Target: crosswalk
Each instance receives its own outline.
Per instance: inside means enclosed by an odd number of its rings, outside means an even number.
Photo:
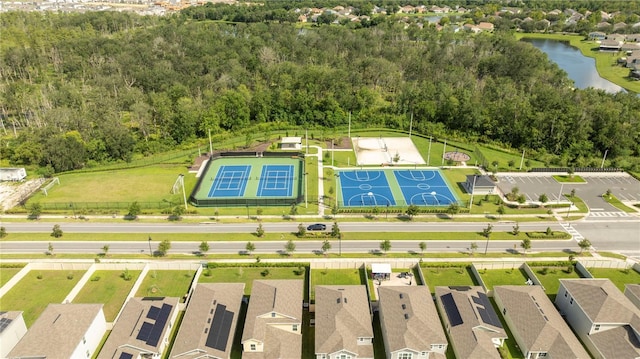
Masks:
[[[624,217],[628,217],[631,215],[625,212],[619,212],[615,211],[609,212],[605,211],[603,212],[591,212],[589,213],[589,217],[601,217],[611,218]]]
[[[576,230],[576,229],[572,227],[570,223],[561,223],[561,225],[565,230],[565,231],[571,235],[573,240],[579,241],[585,238]]]

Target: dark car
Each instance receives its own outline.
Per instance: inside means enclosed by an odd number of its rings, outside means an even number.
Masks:
[[[317,223],[316,224],[312,224],[307,227],[307,230],[311,231],[315,231],[320,230],[318,231],[326,230],[326,226],[325,224]]]

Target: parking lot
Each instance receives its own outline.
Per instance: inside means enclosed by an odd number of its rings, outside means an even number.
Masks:
[[[603,200],[602,195],[608,190],[622,201],[629,201],[635,203],[640,203],[640,182],[626,173],[580,173],[575,175],[584,178],[585,183],[560,183],[554,179],[550,173],[504,173],[498,175],[498,186],[504,194],[509,193],[514,187],[518,187],[520,193],[524,194],[528,201],[537,202],[541,194],[546,194],[549,199],[548,203],[568,202],[566,198],[562,197],[562,194],[569,194],[573,188],[576,192],[576,196],[580,197],[587,205],[591,211],[590,217],[630,217],[628,214],[614,207]]]

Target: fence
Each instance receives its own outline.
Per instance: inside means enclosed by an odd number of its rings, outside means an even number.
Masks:
[[[543,168],[531,168],[528,172],[543,172],[564,173],[568,173],[571,169],[574,172],[625,172],[620,168],[612,168],[608,167],[604,168],[596,167],[586,167],[566,168],[568,167],[550,168],[547,167]]]

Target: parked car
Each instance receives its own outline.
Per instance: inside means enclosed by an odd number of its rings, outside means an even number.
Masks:
[[[307,230],[312,231],[321,231],[326,230],[326,226],[325,224],[317,223],[316,224],[312,224],[307,227]]]

